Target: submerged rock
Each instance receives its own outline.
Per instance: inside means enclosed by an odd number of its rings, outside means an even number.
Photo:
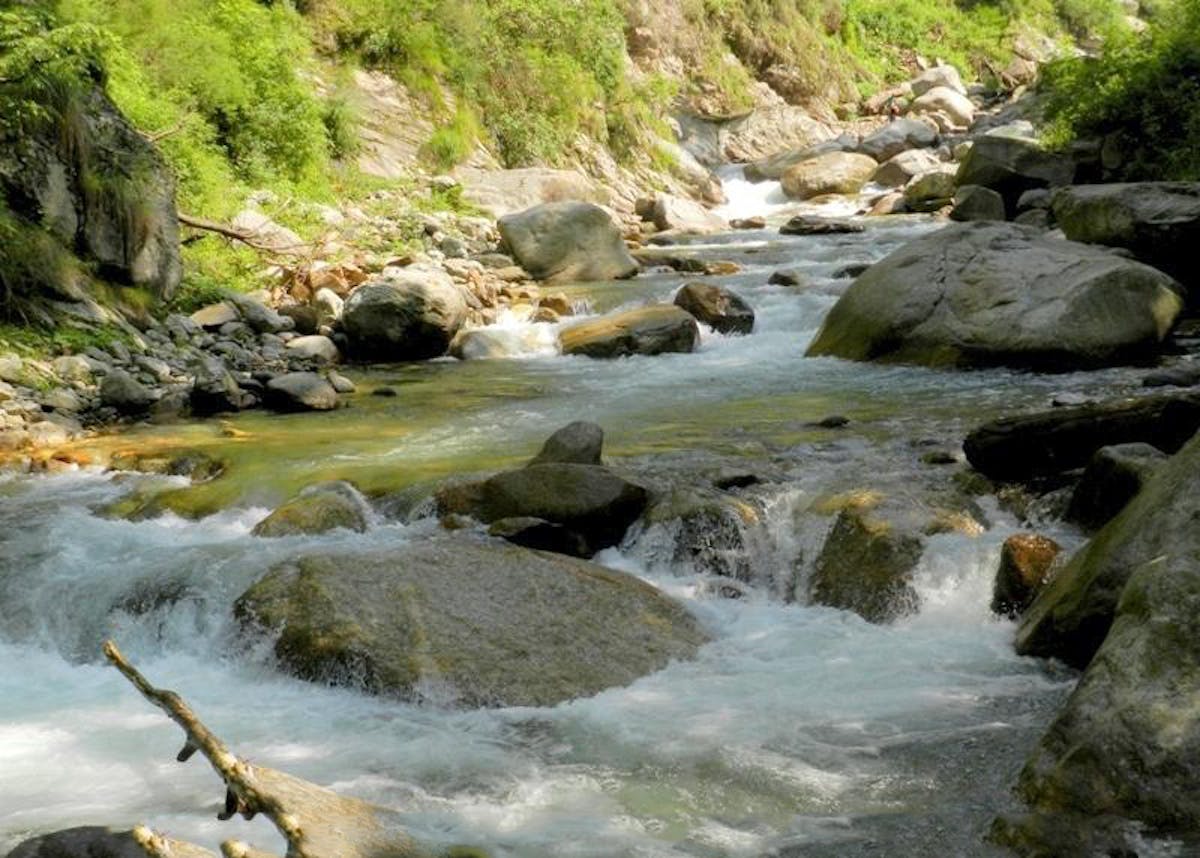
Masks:
[[[559,336],[562,352],[569,355],[584,355],[597,358],[612,358],[637,354],[650,355],[672,352],[693,352],[699,342],[699,329],[693,316],[678,307],[667,305],[652,305],[576,324],[561,330]]]
[[[252,535],[264,537],[278,537],[294,535],[314,535],[342,528],[365,533],[368,523],[368,511],[366,502],[351,484],[341,481],[335,481],[311,486],[301,491],[298,495],[277,508],[253,528]]]
[[[717,332],[731,334],[748,334],[752,332],[755,319],[754,311],[746,301],[731,291],[708,283],[692,282],[684,285],[675,296],[674,304]]]
[[[275,653],[284,669],[304,679],[359,686],[371,692],[466,706],[548,706],[626,684],[677,659],[691,658],[707,637],[686,610],[641,580],[585,561],[457,535],[437,538],[382,552],[308,556],[277,566],[238,599],[234,613],[244,628],[277,630]]]
[[[546,440],[542,447],[528,464],[532,465],[562,463],[589,465],[600,465],[604,435],[603,429],[597,424],[586,421],[575,421],[559,429]]]
[[[619,230],[605,210],[593,204],[578,202],[546,203],[499,219],[498,228],[505,242],[521,266],[537,279],[581,281],[621,279],[633,276],[639,267],[626,248]]]
[[[1038,231],[1008,223],[956,224],[905,245],[872,267],[852,284],[828,316],[807,354],[941,366],[1002,364],[1012,366],[1062,370],[1119,363],[1155,354],[1184,306],[1175,281],[1160,272],[1085,245],[1047,239]]]
[[[1035,602],[1021,628],[1017,643],[1022,653],[1055,656],[1088,669],[1021,774],[1018,793],[1038,815],[1072,814],[1071,822],[1086,831],[1096,818],[1119,817],[1143,823],[1154,833],[1200,834],[1200,709],[1195,702],[1200,683],[1200,530],[1200,441],[1198,437],[1167,463],[1145,489],[1076,556]]]

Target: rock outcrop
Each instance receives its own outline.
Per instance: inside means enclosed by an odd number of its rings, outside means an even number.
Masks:
[[[683,608],[640,580],[581,560],[543,553],[495,541],[449,535],[383,552],[306,556],[277,566],[239,598],[234,612],[248,633],[264,628],[278,633],[274,651],[284,669],[308,680],[357,685],[371,692],[466,706],[548,706],[628,683],[675,660],[691,658],[707,637]]]
[[[807,354],[945,366],[997,364],[1059,370],[1119,363],[1154,355],[1184,306],[1175,281],[1158,271],[1085,245],[1047,239],[1038,230],[1011,224],[973,223],[953,225],[902,247],[858,277],[830,313]]]

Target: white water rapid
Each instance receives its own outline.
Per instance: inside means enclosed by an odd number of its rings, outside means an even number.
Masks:
[[[110,635],[154,683],[179,691],[234,750],[256,761],[404,811],[415,836],[431,842],[482,844],[497,858],[612,858],[988,854],[980,838],[996,812],[1009,806],[1014,775],[1074,677],[1012,654],[1012,624],[989,617],[987,603],[1000,543],[1018,524],[984,499],[992,529],[980,537],[932,537],[917,580],[923,610],[892,625],[874,626],[847,612],[781,600],[768,586],[748,586],[742,599],[721,599],[697,570],[664,560],[663,535],[650,529],[597,559],[655,582],[694,611],[714,638],[692,663],[678,663],[626,687],[547,709],[444,710],[304,683],[277,672],[267,653],[241,647],[232,631],[230,604],[275,561],[302,551],[368,544],[382,550],[422,536],[433,524],[378,521],[367,533],[264,540],[248,534],[274,498],[261,486],[249,503],[194,522],[170,515],[139,522],[105,519],[92,511],[128,490],[128,480],[84,470],[55,476],[9,476],[0,487],[0,855],[31,835],[88,823],[124,828],[140,822],[212,848],[231,836],[277,850],[281,841],[265,821],[216,822],[223,791],[204,762],[175,763],[179,731],[100,661],[99,644]],[[351,465],[404,472],[471,462],[486,452],[517,463],[568,419],[595,419],[608,431],[607,457],[647,476],[679,476],[737,464],[778,474],[750,562],[770,579],[781,569],[803,577],[824,521],[802,512],[824,491],[884,479],[902,483],[930,470],[918,460],[926,441],[952,446],[975,421],[1008,408],[1124,383],[1120,373],[1043,377],[1000,371],[948,373],[803,358],[804,348],[847,280],[833,276],[848,263],[874,261],[930,224],[899,220],[860,235],[782,240],[771,231],[726,236],[680,251],[737,261],[742,273],[718,280],[742,292],[759,314],[753,335],[733,338],[706,332],[698,353],[602,362],[547,353],[536,337],[518,360],[443,362],[361,375],[364,383],[403,380],[395,399],[366,398],[344,415],[269,418],[295,436],[270,467],[315,475]],[[669,297],[682,278],[656,273],[633,281],[571,290],[595,311]],[[356,416],[371,423],[371,437],[314,442],[321,427]],[[784,265],[806,273],[808,289],[766,285],[768,272]],[[852,425],[834,434],[807,425],[833,413],[847,414]],[[210,432],[202,426],[162,431]]]

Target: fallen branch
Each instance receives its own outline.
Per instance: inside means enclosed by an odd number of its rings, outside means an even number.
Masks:
[[[177,217],[180,223],[186,226],[205,231],[212,232],[241,243],[261,252],[271,254],[281,252],[281,249],[257,240],[254,233],[206,219],[178,212]]]
[[[289,774],[249,763],[235,756],[200,720],[180,696],[173,691],[156,688],[127,661],[112,641],[104,643],[104,655],[147,700],[162,710],[183,729],[186,739],[177,759],[185,761],[198,751],[204,755],[226,784],[226,811],[219,818],[233,816],[230,808],[248,818],[259,812],[268,817],[288,842],[287,858],[428,858],[431,854],[417,845],[404,829],[396,813],[354,798],[348,798]],[[138,842],[150,858],[215,858],[214,854],[195,845],[171,841],[139,826]],[[225,858],[279,858],[232,840],[221,845]]]
[[[139,131],[139,134],[146,140],[151,143],[155,143],[174,135],[184,130],[191,115],[186,113],[180,120],[170,127],[155,132]]]

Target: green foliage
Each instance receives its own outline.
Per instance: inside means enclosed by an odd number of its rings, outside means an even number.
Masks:
[[[128,333],[114,325],[85,325],[81,323],[51,327],[40,325],[22,325],[0,322],[0,351],[13,351],[20,354],[42,357],[49,355],[79,354],[91,347],[104,349],[117,342],[125,344],[131,342]],[[46,380],[33,377],[26,379],[33,387],[47,387]]]
[[[29,223],[12,213],[0,196],[0,319],[20,319],[30,300],[39,296],[68,294],[73,290],[81,272],[78,262],[49,231],[38,225]]]
[[[1105,139],[1110,150],[1124,156],[1117,177],[1132,180],[1153,179],[1200,180],[1200,81],[1200,0],[1180,0],[1174,7],[1160,9],[1149,37],[1111,38],[1102,57],[1061,61],[1045,71],[1045,88],[1050,96],[1047,109],[1052,122],[1051,141],[1063,145],[1076,138]]]

